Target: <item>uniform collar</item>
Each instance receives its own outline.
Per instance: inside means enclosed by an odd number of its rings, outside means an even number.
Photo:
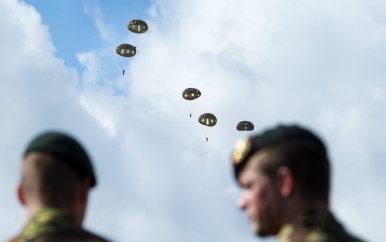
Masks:
[[[330,211],[326,209],[327,210],[310,210],[306,211],[298,216],[293,222],[285,224],[280,230],[278,234],[279,241],[281,242],[294,241],[289,238],[292,238],[298,234],[302,234],[307,233],[310,229],[317,228],[323,228],[330,231],[343,232],[344,230],[342,225],[338,222]],[[325,234],[316,232],[307,236],[316,236],[320,239],[324,238]]]
[[[61,209],[54,208],[48,207],[44,207],[34,214],[30,219],[24,228],[21,233],[21,237],[28,238],[32,238],[37,235],[44,234],[48,234],[54,232],[57,228],[61,228],[66,227],[64,228],[76,227],[74,219],[68,211]]]

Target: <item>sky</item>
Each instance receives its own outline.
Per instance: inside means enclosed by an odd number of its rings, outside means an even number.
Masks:
[[[84,227],[115,241],[144,242],[273,241],[272,237],[264,239],[253,236],[247,217],[234,205],[240,191],[232,176],[230,154],[238,139],[280,124],[299,124],[316,132],[327,144],[332,164],[331,209],[350,232],[369,241],[384,241],[384,232],[379,228],[386,228],[385,192],[386,150],[384,146],[386,110],[386,2],[382,0],[307,1],[303,0],[217,0],[211,1],[167,0],[97,1],[59,0],[50,2],[39,0],[1,0],[0,5],[0,108],[1,112],[0,139],[0,241],[19,233],[26,220],[26,212],[17,200],[15,190],[20,178],[19,171],[23,150],[32,137],[46,130],[60,130],[73,135],[85,146],[94,163],[99,183],[91,193]],[[148,23],[149,29],[145,34],[135,34],[127,30],[127,23],[133,19],[142,19]],[[115,53],[115,48],[124,42],[137,46],[137,55],[131,58],[122,58]],[[212,129],[196,122],[201,113],[214,113],[219,121]],[[182,98],[182,91],[189,87],[199,88],[203,96],[189,103]],[[252,133],[236,131],[237,122],[251,120],[256,127]]]

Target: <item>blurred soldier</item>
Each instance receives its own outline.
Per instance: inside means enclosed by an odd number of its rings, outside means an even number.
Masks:
[[[354,242],[362,241],[348,234],[341,224],[336,220],[329,208],[330,166],[325,145],[315,134],[298,126],[279,126],[241,141],[237,144],[232,156],[232,162],[235,176],[241,188],[241,193],[237,202],[239,207],[246,212],[252,224],[252,228],[255,234],[262,237],[272,235],[276,235],[279,242]]]
[[[10,241],[13,242],[60,242],[64,241],[69,242],[103,242],[108,241],[81,228],[87,205],[89,189],[96,185],[96,177],[89,157],[86,152],[78,142],[74,139],[65,134],[56,132],[47,132],[33,139],[26,149],[22,163],[22,177],[20,185],[18,187],[18,198],[28,211],[29,221],[18,236]]]

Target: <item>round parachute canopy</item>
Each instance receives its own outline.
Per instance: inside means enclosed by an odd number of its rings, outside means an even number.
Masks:
[[[216,116],[210,113],[205,113],[201,115],[200,116],[198,119],[199,123],[202,123],[200,124],[205,125],[211,127],[215,126],[217,122],[217,120]]]
[[[126,57],[131,57],[135,55],[136,53],[136,48],[133,46],[129,44],[120,44],[116,49],[116,53],[121,56]]]
[[[139,33],[144,33],[148,30],[148,26],[146,22],[141,20],[133,20],[129,22],[127,26],[130,31],[136,33],[141,34]]]
[[[182,94],[182,97],[187,100],[193,100],[199,98],[201,96],[201,92],[197,89],[193,88],[187,88],[187,90],[186,88]]]
[[[237,128],[238,131],[250,131],[254,130],[254,126],[252,122],[248,121],[242,121],[238,123]]]

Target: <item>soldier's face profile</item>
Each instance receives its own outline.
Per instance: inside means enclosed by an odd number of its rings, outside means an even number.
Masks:
[[[245,211],[252,225],[252,229],[254,233],[260,236],[264,236],[276,234],[280,227],[278,224],[280,207],[279,190],[273,181],[266,175],[261,172],[258,167],[259,159],[262,158],[258,153],[256,156],[252,157],[239,176],[239,181],[241,188],[241,193],[237,203],[240,209]]]

